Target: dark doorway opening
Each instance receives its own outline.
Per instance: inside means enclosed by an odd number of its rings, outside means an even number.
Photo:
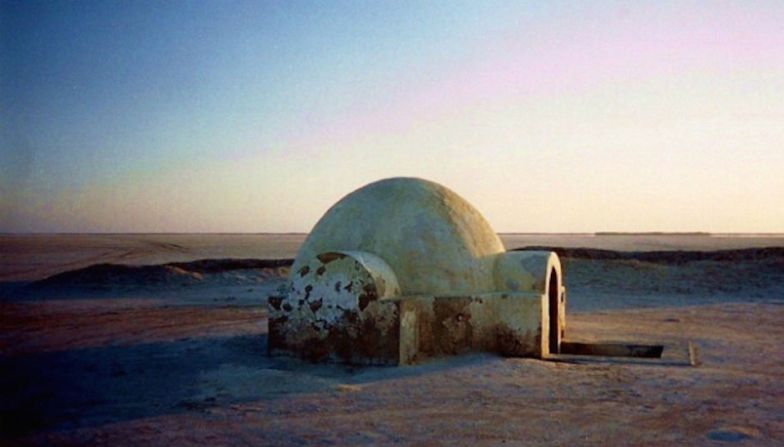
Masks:
[[[559,298],[560,294],[558,276],[557,271],[553,268],[550,274],[548,289],[548,301],[549,323],[549,352],[555,354],[559,353],[559,345],[558,341],[559,335]]]

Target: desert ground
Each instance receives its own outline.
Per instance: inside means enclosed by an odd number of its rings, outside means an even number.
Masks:
[[[266,356],[266,296],[286,281],[287,259],[294,256],[305,235],[0,235],[0,425],[0,445],[658,445],[784,445],[784,348],[776,342],[784,333],[784,236],[692,235],[501,235],[508,249],[530,246],[558,247],[562,255],[569,298],[566,339],[655,343],[666,346],[662,359],[646,359],[566,356],[548,361],[473,354],[404,367],[358,367],[310,363]]]

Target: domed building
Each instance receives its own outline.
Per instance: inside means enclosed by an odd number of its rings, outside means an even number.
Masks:
[[[469,203],[452,191],[436,183],[416,178],[391,178],[372,183],[349,194],[330,208],[315,226],[296,255],[286,295],[269,297],[269,350],[271,355],[294,355],[317,361],[328,360],[359,364],[406,364],[432,357],[472,351],[490,351],[506,355],[544,357],[558,349],[564,326],[565,295],[559,258],[551,252],[506,252],[501,241],[481,214]]]
[[[348,195],[331,207],[315,226],[301,248],[294,263],[293,270],[298,270],[319,253],[345,250],[371,253],[381,256],[396,274],[403,294],[444,294],[468,292],[489,292],[495,289],[492,273],[496,255],[505,251],[503,244],[482,215],[466,201],[450,190],[436,183],[414,178],[393,178],[372,183]]]

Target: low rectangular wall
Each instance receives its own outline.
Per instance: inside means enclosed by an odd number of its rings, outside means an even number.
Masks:
[[[505,356],[542,358],[549,354],[547,339],[548,330],[547,297],[536,293],[488,293],[462,296],[409,296],[373,301],[363,309],[345,310],[337,319],[329,321],[314,318],[314,311],[302,302],[291,306],[281,297],[270,297],[268,347],[270,354],[295,356],[314,361],[330,361],[370,365],[401,365],[415,363],[434,357],[451,356],[471,352],[493,352]]]
[[[542,358],[548,355],[547,336],[548,330],[546,296],[533,293],[489,293],[464,296],[418,296],[394,298],[399,303],[400,327],[400,364],[409,364],[433,357],[449,356],[470,352],[494,352],[506,356]]]

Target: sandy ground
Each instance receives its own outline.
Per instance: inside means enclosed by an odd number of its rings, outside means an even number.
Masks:
[[[150,285],[145,278],[162,273],[161,267],[129,278],[111,270],[111,285],[84,284],[66,296],[56,296],[59,289],[44,288],[26,297],[13,281],[36,279],[89,264],[111,262],[134,264],[228,257],[289,257],[303,238],[297,235],[263,241],[264,235],[232,236],[118,236],[33,236],[0,238],[1,274],[0,309],[0,445],[642,445],[784,445],[784,348],[776,341],[784,335],[784,266],[780,258],[756,262],[698,262],[685,265],[587,260],[567,261],[566,275],[572,312],[567,313],[567,339],[664,343],[662,360],[563,357],[554,361],[469,355],[407,367],[365,368],[314,364],[266,356],[266,314],[262,297],[283,282],[274,269],[236,270],[207,274],[163,268],[167,283]],[[782,239],[737,238],[730,241],[695,235],[684,240],[645,236],[636,242],[608,235],[598,248],[650,249],[651,244],[678,249],[735,248],[782,244]],[[587,245],[589,236],[539,236],[514,245]]]
[[[675,345],[690,340],[696,348],[699,367],[656,361],[594,359],[576,363],[472,355],[409,367],[365,368],[304,364],[294,360],[272,359],[265,355],[266,333],[264,310],[251,307],[168,307],[153,300],[85,300],[3,304],[0,309],[2,416],[7,445],[363,445],[374,444],[429,445],[726,445],[782,445],[784,438],[784,348],[774,341],[784,336],[784,305],[732,304],[710,306],[570,314],[568,338],[662,342]]]

